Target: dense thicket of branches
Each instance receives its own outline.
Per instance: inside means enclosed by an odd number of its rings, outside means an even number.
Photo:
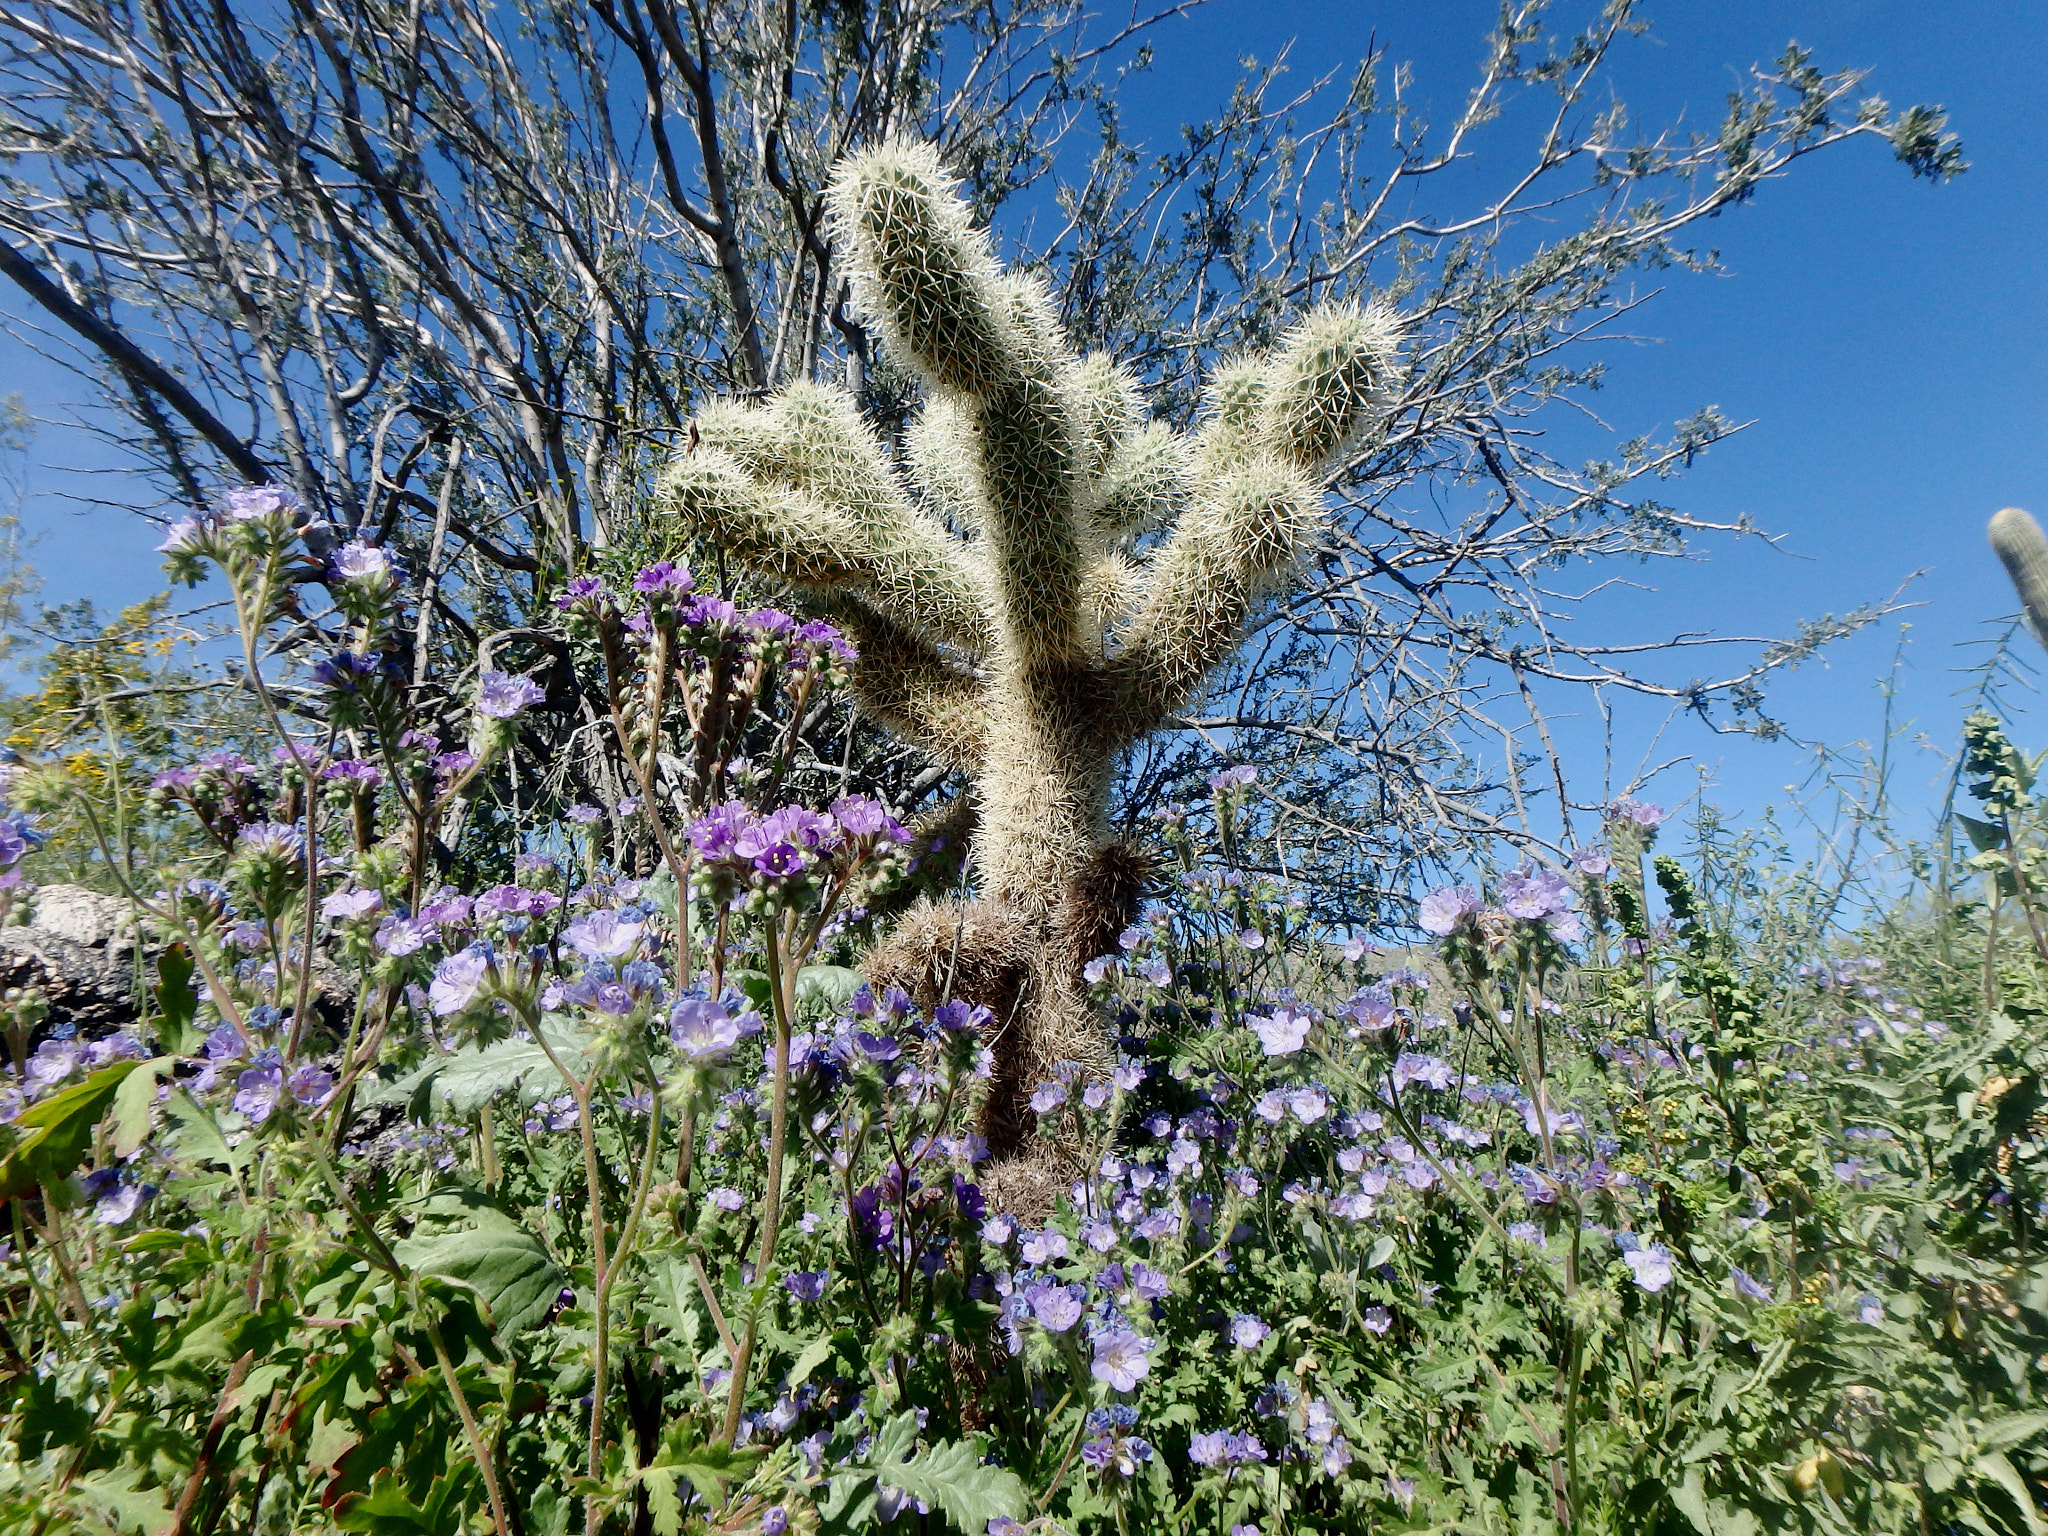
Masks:
[[[1298,863],[1336,913],[1369,916],[1405,871],[1501,827],[1546,739],[1535,701],[1560,680],[1641,692],[1762,728],[1760,679],[1862,616],[1753,646],[1698,681],[1671,682],[1653,658],[1724,640],[1652,635],[1629,647],[1575,643],[1556,621],[1609,562],[1679,554],[1705,526],[1656,500],[1656,484],[1733,429],[1713,411],[1579,467],[1547,454],[1534,427],[1598,379],[1586,340],[1625,321],[1643,269],[1711,265],[1695,229],[1811,153],[1867,136],[1931,178],[1962,168],[1938,111],[1896,113],[1792,49],[1732,100],[1718,134],[1680,137],[1638,128],[1609,92],[1608,54],[1639,27],[1627,0],[1557,31],[1538,4],[1507,6],[1456,121],[1429,124],[1411,108],[1406,72],[1377,57],[1304,84],[1268,66],[1166,153],[1148,155],[1122,138],[1113,88],[1165,11],[1104,23],[1067,0],[503,0],[274,0],[22,0],[0,15],[6,179],[0,183],[0,267],[18,288],[16,331],[104,384],[99,426],[186,507],[238,479],[288,482],[342,534],[373,534],[404,554],[422,600],[409,671],[422,690],[461,700],[473,668],[563,657],[550,600],[571,574],[645,553],[671,537],[641,515],[651,473],[703,400],[809,378],[844,379],[878,423],[901,426],[918,402],[857,315],[819,215],[826,170],[846,150],[908,132],[937,140],[989,218],[1029,207],[1038,237],[1012,253],[1049,279],[1077,345],[1110,347],[1143,367],[1182,417],[1202,366],[1222,351],[1261,343],[1311,298],[1381,293],[1411,320],[1397,429],[1333,481],[1335,516],[1312,579],[1265,619],[1225,686],[1125,772],[1123,812],[1135,822],[1221,751],[1267,764]],[[618,796],[596,709],[556,664],[550,723],[525,743],[527,767],[568,794]],[[908,810],[937,785],[937,770],[890,759],[863,733],[852,758]],[[1475,207],[1431,213],[1482,148],[1513,157]],[[813,741],[835,765],[849,745],[821,720]],[[1489,710],[1502,697],[1528,710],[1519,727]],[[292,643],[318,649],[312,618]]]

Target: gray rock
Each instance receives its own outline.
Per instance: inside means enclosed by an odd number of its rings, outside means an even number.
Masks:
[[[122,1025],[135,1021],[138,982],[135,935],[127,902],[76,886],[59,884],[41,887],[35,894],[32,921],[26,925],[0,927],[0,986],[37,986],[49,1000],[51,1019],[85,1027]]]

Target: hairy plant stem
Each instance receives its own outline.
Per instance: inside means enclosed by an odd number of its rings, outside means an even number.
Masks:
[[[486,1190],[494,1195],[502,1179],[502,1174],[496,1148],[493,1104],[486,1102],[479,1109],[479,1146],[482,1171]]]
[[[609,1262],[600,1262],[594,1273],[595,1345],[590,1444],[590,1475],[594,1482],[602,1476],[603,1415],[608,1384],[611,1294],[639,1231],[652,1184],[662,1122],[661,1094],[657,1091],[652,1095],[647,1139],[631,1207],[617,1234]],[[595,1496],[586,1503],[586,1531],[595,1536],[602,1516]]]
[[[432,1308],[410,1275],[347,1189],[327,1153],[323,1137],[316,1135],[308,1142],[324,1180],[349,1215],[354,1230],[369,1240],[375,1251],[375,1260],[411,1299],[426,1328],[443,1375],[483,1479],[491,1507],[496,1536],[513,1536],[513,1527],[504,1504],[492,1447],[487,1443],[449,1356]]]
[[[2004,850],[2022,913],[2036,951],[2044,960],[2048,960],[2048,941],[2044,936],[2032,899],[2032,892],[2022,868],[2009,813],[2001,814],[2000,822],[2004,833]]]
[[[778,914],[763,926],[774,1023],[773,1083],[766,1191],[762,1216],[762,1236],[755,1269],[755,1287],[765,1285],[772,1265],[779,1232],[783,1162],[788,1115],[790,1042],[792,1012],[788,972],[796,957],[784,958],[782,943],[783,914]],[[758,1333],[761,1303],[751,1305],[738,1357],[735,1361],[721,1437],[730,1445],[736,1436],[745,1395],[746,1379]]]
[[[254,1360],[254,1350],[249,1350],[238,1358],[232,1366],[201,1444],[191,1472],[180,1495],[167,1536],[184,1536],[212,1468],[213,1460],[234,1407],[235,1395]]]

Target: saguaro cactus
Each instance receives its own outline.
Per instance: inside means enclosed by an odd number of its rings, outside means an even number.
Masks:
[[[2042,645],[2048,646],[2048,538],[2032,515],[2019,508],[2005,508],[1993,515],[1987,528],[1990,541],[2021,598],[2029,628]]]
[[[1394,316],[1380,307],[1324,307],[1305,316],[1270,353],[1221,368],[1210,383],[1205,423],[1189,438],[1146,421],[1136,381],[1107,357],[1073,353],[1039,284],[1003,272],[930,148],[898,144],[849,159],[836,175],[829,200],[833,229],[861,307],[893,355],[921,376],[927,399],[897,466],[843,391],[799,384],[762,406],[719,405],[698,418],[695,446],[666,469],[659,494],[666,510],[753,568],[788,580],[850,631],[860,650],[853,686],[872,715],[970,780],[979,814],[971,852],[978,898],[964,907],[926,904],[908,914],[870,960],[870,979],[901,984],[929,1003],[946,993],[991,1007],[997,1068],[983,1127],[999,1155],[1017,1150],[1032,1128],[1027,1096],[1066,1059],[1100,1070],[1109,1049],[1087,1006],[1079,970],[1129,920],[1138,896],[1135,862],[1106,839],[1106,795],[1116,754],[1169,719],[1234,647],[1255,605],[1285,579],[1314,535],[1328,471],[1379,421],[1397,342]]]

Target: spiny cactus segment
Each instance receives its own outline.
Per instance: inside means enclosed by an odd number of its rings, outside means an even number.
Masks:
[[[1991,544],[2006,568],[2021,599],[2029,628],[2041,643],[2048,647],[2048,539],[2036,519],[2024,510],[2010,507],[1998,511],[1990,521],[1988,531]]]
[[[910,913],[870,960],[870,974],[929,996],[948,989],[996,1010],[997,1075],[984,1126],[998,1152],[1016,1151],[1030,1131],[1029,1093],[1068,1059],[1099,1070],[1109,1049],[1089,1010],[1079,971],[1134,911],[1143,869],[1107,841],[1106,800],[1115,756],[1181,708],[1234,648],[1257,604],[1285,580],[1314,538],[1326,476],[1381,422],[1398,348],[1395,316],[1381,306],[1331,305],[1308,314],[1269,352],[1216,370],[1201,430],[1186,438],[1147,418],[1137,381],[1107,356],[1074,354],[1040,285],[1002,271],[931,147],[899,143],[848,159],[830,188],[830,221],[864,316],[925,387],[925,409],[906,434],[901,472],[843,391],[799,384],[763,406],[719,405],[699,418],[697,445],[665,471],[659,502],[678,521],[761,572],[787,580],[849,630],[861,650],[853,683],[866,708],[898,735],[969,778],[979,811],[972,855],[980,895],[972,913],[930,905]]]

